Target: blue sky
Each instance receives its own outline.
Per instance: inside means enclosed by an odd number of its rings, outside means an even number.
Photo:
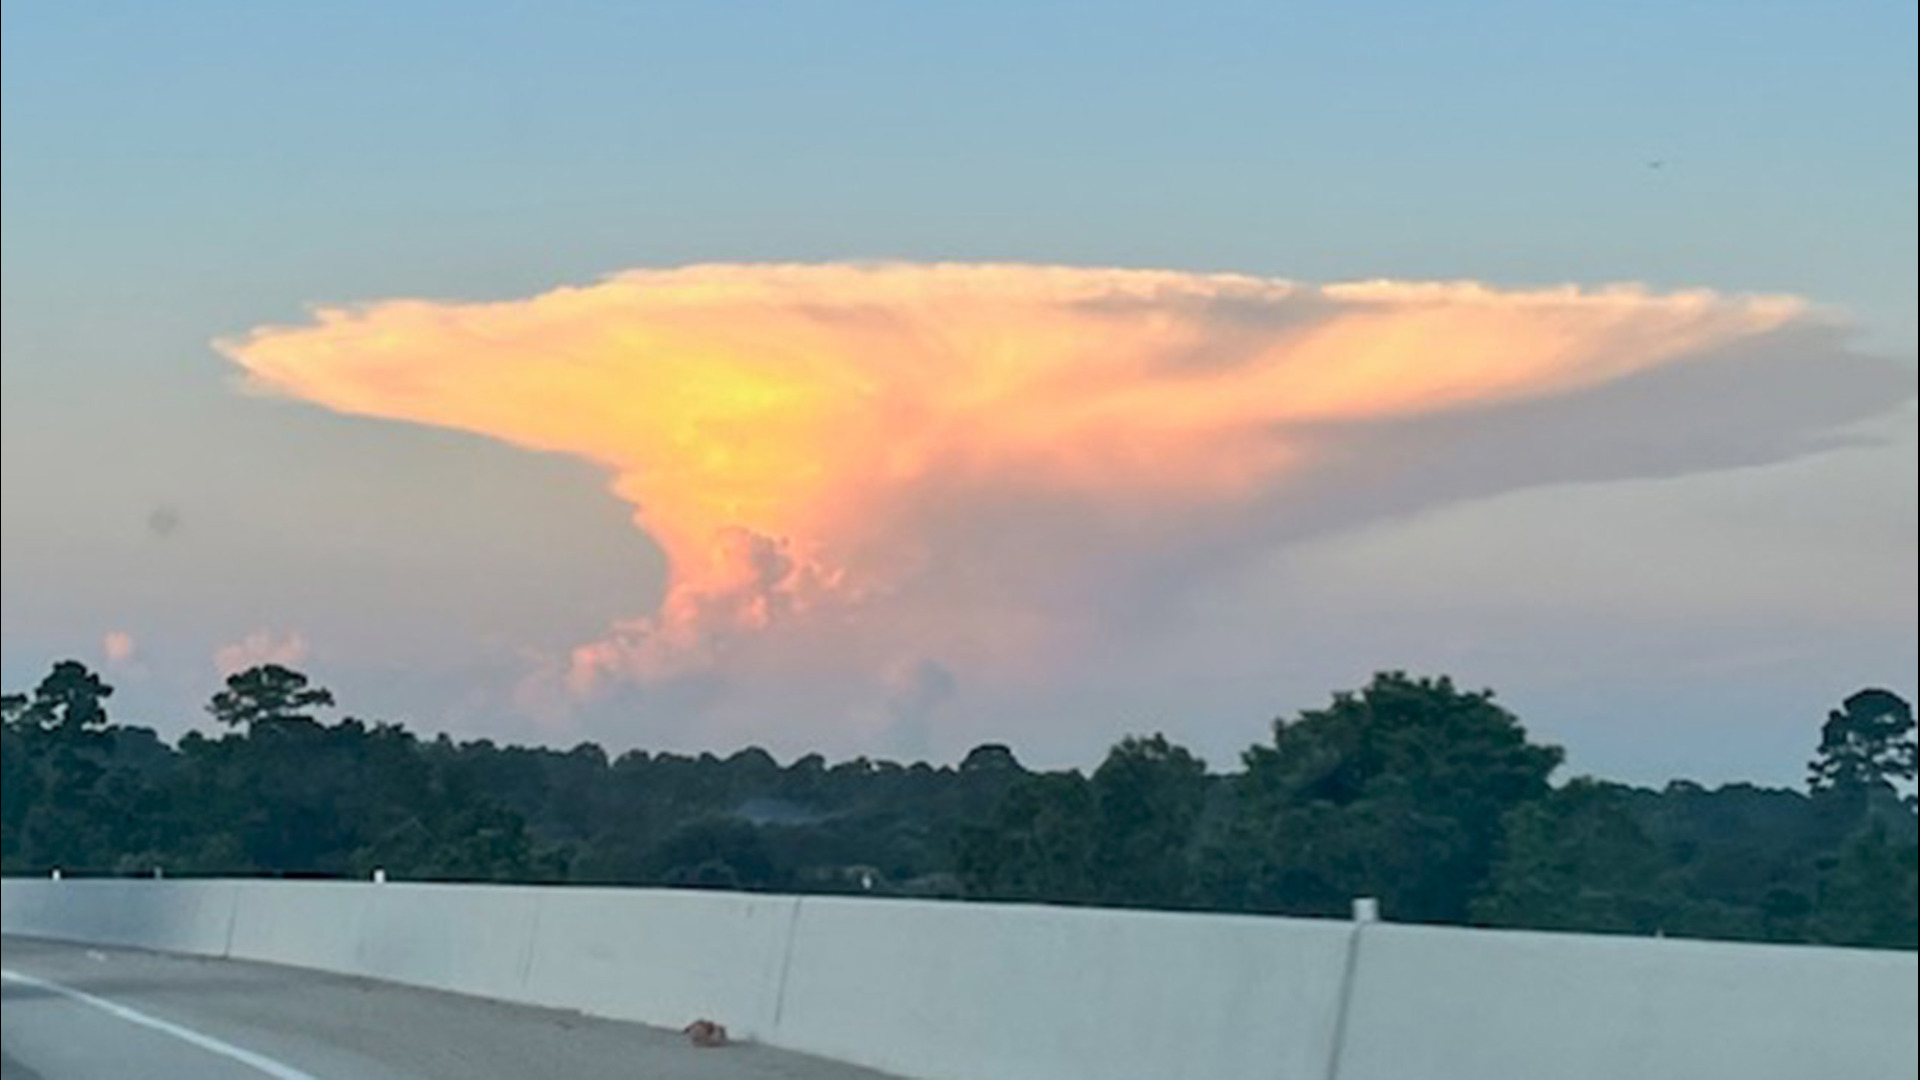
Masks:
[[[1914,12],[1909,4],[1716,4],[719,4],[12,5],[5,59],[7,253],[51,274],[135,274],[255,282],[264,263],[301,299],[401,292],[505,293],[642,262],[862,256],[971,257],[1240,270],[1320,279],[1401,275],[1538,282],[1624,279],[1798,293],[1845,305],[1911,341],[1914,281]]]
[[[1903,3],[1323,4],[15,4],[0,34],[0,255],[4,260],[4,682],[18,687],[61,653],[94,655],[111,629],[141,643],[120,681],[128,710],[174,731],[211,688],[210,653],[255,631],[302,637],[313,669],[362,709],[499,737],[671,742],[737,734],[603,718],[556,730],[518,716],[483,676],[531,650],[559,647],[643,606],[608,599],[660,591],[660,557],[587,468],[465,436],[342,417],[242,394],[211,340],[302,318],[309,304],[393,298],[508,299],[630,268],[713,261],[992,260],[1241,272],[1314,281],[1457,278],[1520,286],[1615,281],[1800,295],[1845,315],[1863,348],[1911,362],[1916,332],[1916,11]],[[1224,760],[1274,712],[1306,706],[1376,666],[1452,666],[1465,681],[1493,684],[1587,768],[1649,779],[1684,772],[1791,780],[1823,708],[1867,680],[1914,688],[1912,409],[1881,419],[1871,444],[1821,458],[1698,477],[1515,493],[1279,553],[1254,593],[1328,628],[1298,642],[1249,609],[1193,617],[1285,652],[1223,661],[1198,621],[1127,686],[1063,684],[1024,695],[983,691],[931,750],[952,755],[974,736],[1006,736],[1051,760],[1090,761],[1125,728],[1164,725]],[[1690,567],[1731,546],[1756,566],[1676,607],[1604,603],[1644,566]],[[1581,558],[1553,523],[1600,512],[1618,541]],[[859,751],[862,740],[820,721],[765,737]],[[1465,586],[1372,585],[1412,558]],[[1801,535],[1807,519],[1845,522],[1846,541]],[[1487,537],[1524,571],[1487,576]],[[1042,710],[1071,717],[1051,726],[1006,719]],[[180,522],[163,536],[148,525],[156,509]]]

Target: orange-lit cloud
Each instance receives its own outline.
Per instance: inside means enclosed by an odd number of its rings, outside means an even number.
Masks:
[[[130,633],[122,630],[112,630],[102,635],[101,646],[102,655],[109,665],[123,665],[133,660],[137,651],[136,641]]]
[[[317,311],[311,325],[264,328],[222,346],[259,388],[347,412],[462,430],[595,462],[669,560],[671,577],[660,605],[574,651],[564,679],[578,692],[615,675],[650,679],[710,669],[751,632],[789,625],[887,639],[886,606],[930,579],[947,579],[972,646],[942,646],[1012,664],[1073,627],[1041,598],[1063,563],[1099,564],[1109,547],[1152,555],[1160,538],[1238,507],[1285,508],[1289,493],[1320,481],[1365,484],[1393,461],[1357,466],[1348,450],[1371,431],[1580,396],[1772,336],[1800,319],[1796,301],[1633,289],[1505,291],[1475,284],[1362,283],[1319,287],[1244,276],[1023,265],[713,265],[633,272],[515,302],[473,303],[398,300]],[[893,696],[930,707],[951,693],[951,675],[907,648],[886,663],[925,676]],[[1072,543],[1076,550],[1035,554],[1046,543]]]
[[[278,664],[284,666],[295,666],[306,660],[309,654],[308,644],[304,636],[297,632],[277,633],[264,629],[255,629],[241,639],[218,647],[213,656],[215,667],[223,677],[266,664]]]

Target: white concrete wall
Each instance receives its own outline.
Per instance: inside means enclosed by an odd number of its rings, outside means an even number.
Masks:
[[[355,958],[361,934],[361,917],[371,897],[369,888],[358,883],[329,882],[236,881],[238,893],[227,955],[234,958],[358,974]],[[92,883],[75,882],[62,885],[83,887]],[[197,887],[202,883],[180,883],[187,888]]]
[[[544,890],[529,888],[476,888],[418,883],[373,885],[363,883],[254,881],[240,883],[229,957],[319,969],[504,1000],[521,1000],[534,924]]]
[[[1056,1080],[1077,1076],[1110,1080],[1212,1080],[1249,1076],[1269,1080],[1325,1080],[1350,929],[1338,922],[1060,908],[855,899],[807,899],[801,904],[777,1032],[782,1045],[928,1080]]]
[[[1198,1080],[1504,1080],[1508,1078],[1912,1078],[1920,1068],[1914,954],[1146,912],[637,890],[303,882],[7,881],[0,883],[0,928],[11,933],[282,963],[676,1027],[700,1015],[726,1023],[735,1034],[928,1080]]]
[[[535,922],[546,890],[531,888],[472,888],[458,885],[392,884],[352,887],[366,901],[357,913],[359,928],[352,944],[352,973],[367,977],[504,1000],[523,1000]]]
[[[677,1028],[702,1016],[725,1024],[732,1035],[775,1042],[774,1021],[798,898],[735,893],[553,888],[543,889],[523,1001]]]
[[[1439,1080],[1534,1076],[1581,1080],[1726,1077],[1730,1080],[1913,1078],[1920,1066],[1916,1037],[1916,961],[1913,953],[1405,926],[1375,924],[1364,932],[1339,1080]]]
[[[202,955],[223,955],[233,917],[237,886],[230,882],[167,883],[133,880],[103,880],[79,882],[25,881],[7,879],[0,886],[0,928],[9,933],[28,933],[48,937]]]

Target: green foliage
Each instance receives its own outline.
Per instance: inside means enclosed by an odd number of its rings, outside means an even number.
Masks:
[[[944,897],[1343,916],[1354,896],[1378,896],[1389,918],[1585,931],[1915,948],[1916,817],[1895,786],[1911,775],[1911,710],[1883,690],[1855,694],[1827,721],[1810,793],[1733,784],[1712,791],[1682,780],[1652,791],[1582,778],[1551,788],[1561,751],[1532,742],[1520,722],[1483,692],[1462,692],[1449,681],[1388,673],[1274,728],[1271,743],[1248,749],[1241,773],[1211,776],[1200,759],[1161,735],[1123,738],[1094,771],[1031,772],[1001,743],[978,746],[956,767],[806,755],[785,766],[757,747],[724,758],[630,751],[614,759],[592,742],[561,750],[418,738],[396,724],[314,718],[334,697],[298,672],[269,665],[234,675],[208,705],[221,734],[189,734],[170,747],[148,729],[115,723],[105,707],[113,690],[80,663],[61,661],[31,694],[0,697],[0,868],[13,872],[235,874],[364,876],[378,867],[397,879],[576,882]]]
[[[1090,863],[1101,902],[1162,907],[1185,905],[1190,898],[1191,840],[1206,799],[1208,780],[1204,761],[1157,733],[1149,738],[1127,737],[1114,747],[1090,779],[1097,823]]]
[[[1375,896],[1392,917],[1410,921],[1462,921],[1492,865],[1509,811],[1548,794],[1548,778],[1563,757],[1559,748],[1530,743],[1516,717],[1493,703],[1490,692],[1460,692],[1448,679],[1413,678],[1394,672],[1380,674],[1361,692],[1336,694],[1330,708],[1305,712],[1295,722],[1275,721],[1273,747],[1252,747],[1245,756],[1246,771],[1239,779],[1238,818],[1208,859],[1212,887],[1237,886],[1237,895],[1214,894],[1214,903],[1298,914],[1340,914],[1354,896]]]
[[[1092,857],[1098,828],[1095,796],[1086,779],[1077,772],[1030,774],[1014,785],[989,823],[969,828],[962,835],[958,857],[959,876],[970,896],[1010,900],[1041,900],[1064,903],[1090,902],[1096,894]]]
[[[324,688],[311,687],[306,676],[277,664],[265,664],[234,674],[226,680],[225,689],[215,695],[207,710],[220,723],[245,730],[261,725],[276,724],[310,723],[314,720],[307,710],[334,706],[332,693]]]
[[[1851,840],[1828,869],[1821,883],[1819,901],[1811,916],[1811,936],[1815,940],[1838,945],[1891,947],[1909,949],[1920,947],[1920,928],[1916,924],[1916,910],[1920,905],[1920,849],[1911,843],[1894,842],[1885,823],[1876,822]]]
[[[648,861],[649,878],[665,884],[715,888],[771,888],[783,883],[785,878],[759,828],[746,822],[728,818],[708,818],[690,822],[671,833],[651,851]]]
[[[133,785],[110,767],[115,735],[105,703],[114,690],[78,661],[58,662],[28,698],[10,696],[6,703],[9,760],[0,774],[9,786],[0,815],[6,826],[0,841],[14,851],[50,866],[85,865],[105,856],[123,836],[137,845],[148,840],[140,822],[127,822],[122,815]]]
[[[77,661],[65,660],[57,663],[24,704],[17,706],[21,721],[45,731],[71,736],[103,728],[108,724],[108,714],[103,702],[114,693],[99,677]]]
[[[1473,920],[1486,924],[1546,930],[1572,930],[1648,934],[1663,930],[1678,898],[1672,893],[1666,857],[1634,818],[1621,788],[1587,778],[1577,778],[1544,798],[1524,803],[1508,813],[1504,849],[1485,890],[1472,903]]]
[[[1816,757],[1809,763],[1809,788],[1814,794],[1832,798],[1838,807],[1852,807],[1852,817],[1872,812],[1873,804],[1893,801],[1901,785],[1911,785],[1916,777],[1915,720],[1911,704],[1889,690],[1866,689],[1849,696],[1839,709],[1831,711],[1823,727]],[[1910,813],[1915,805],[1911,792],[1903,799]]]
[[[970,895],[1006,899],[1160,907],[1185,906],[1189,900],[1193,837],[1209,784],[1204,762],[1160,735],[1123,738],[1089,779],[1076,772],[1028,774],[1013,786],[991,820],[963,832],[957,857],[960,880]],[[979,772],[984,761],[997,762],[991,768],[1005,770],[1012,757],[991,746],[976,750],[962,765],[962,773]]]

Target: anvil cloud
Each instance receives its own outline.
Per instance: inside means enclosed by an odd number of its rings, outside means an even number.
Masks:
[[[953,691],[953,671],[1016,673],[1076,647],[1102,618],[1136,615],[1187,576],[1311,532],[1527,485],[1700,471],[1800,454],[1838,426],[1883,412],[1910,394],[1911,375],[1853,355],[1797,301],[1635,288],[1506,290],[1470,283],[1360,283],[1318,286],[1236,275],[987,264],[715,265],[635,271],[513,302],[465,303],[407,299],[317,310],[310,325],[262,328],[221,346],[257,388],[349,413],[461,430],[594,462],[666,555],[671,575],[660,603],[573,650],[563,680],[576,694],[624,680],[646,685],[749,664],[762,669],[830,662],[871,675],[888,700],[921,708]]]

